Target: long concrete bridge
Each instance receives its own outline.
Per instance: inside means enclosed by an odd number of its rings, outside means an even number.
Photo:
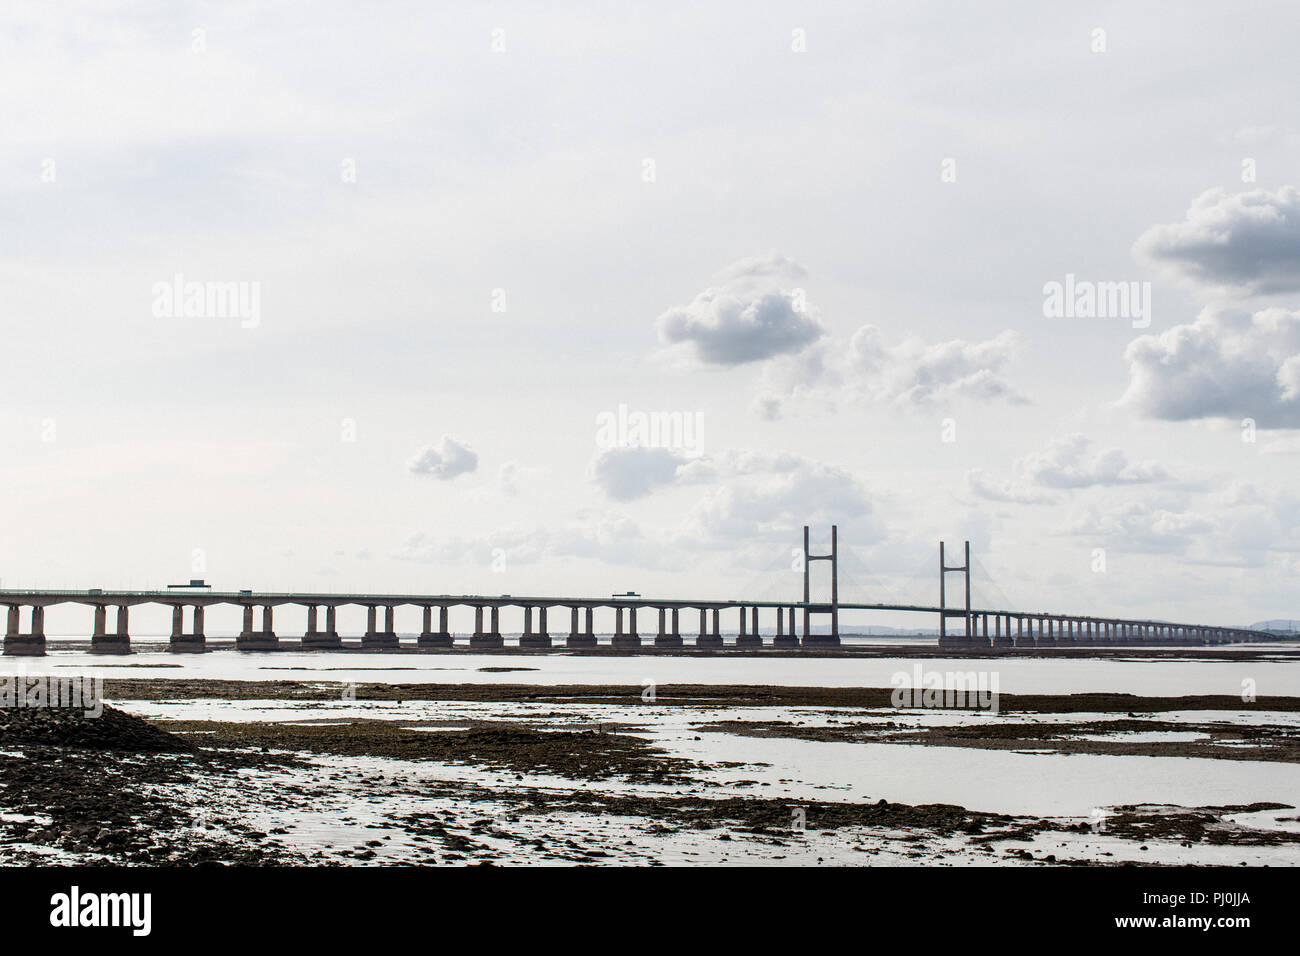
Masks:
[[[465,647],[488,650],[505,647],[500,625],[503,608],[521,611],[520,648],[547,649],[562,641],[566,648],[585,649],[599,645],[592,621],[596,609],[615,610],[614,648],[636,649],[645,645],[640,628],[647,610],[658,616],[651,644],[657,648],[696,647],[838,647],[840,611],[891,611],[938,615],[940,647],[962,650],[1010,647],[1149,645],[1200,645],[1275,640],[1274,634],[1237,628],[1032,611],[973,608],[970,602],[970,555],[967,541],[963,566],[947,566],[940,542],[940,600],[938,606],[839,602],[837,529],[833,527],[831,553],[816,556],[808,552],[809,528],[804,528],[804,588],[802,601],[671,600],[618,594],[608,598],[458,595],[222,592],[200,587],[175,587],[164,590],[0,590],[0,608],[7,608],[3,654],[37,656],[45,653],[44,615],[48,607],[69,604],[89,606],[94,614],[89,650],[94,653],[130,653],[129,609],[141,605],[160,605],[172,608],[171,650],[179,652],[205,651],[204,610],[215,605],[241,606],[244,626],[234,641],[236,649],[254,651],[290,649],[400,648],[394,620],[397,607],[414,606],[422,610],[422,629],[413,647],[448,649],[459,645],[448,627],[450,608],[473,608],[475,625]],[[307,608],[307,626],[300,642],[282,641],[273,627],[274,609],[288,604]],[[359,641],[345,641],[337,629],[337,610],[351,605],[367,608],[367,626]],[[831,592],[829,601],[811,601],[809,563],[823,560],[831,562]],[[964,602],[955,608],[947,603],[945,580],[949,572],[965,573]],[[551,634],[549,611],[569,611],[568,634]],[[724,614],[739,622],[735,642],[727,646],[720,629]],[[814,631],[813,617],[828,616],[830,627]],[[959,632],[948,633],[953,619],[963,622]]]

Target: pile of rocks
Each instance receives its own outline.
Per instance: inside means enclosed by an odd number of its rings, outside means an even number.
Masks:
[[[0,707],[0,747],[21,744],[31,744],[144,753],[189,752],[196,749],[182,738],[162,730],[136,716],[105,706],[101,713],[89,715],[82,709],[59,707]]]

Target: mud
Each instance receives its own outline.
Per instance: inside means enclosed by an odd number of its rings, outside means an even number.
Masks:
[[[354,688],[356,701],[428,700],[629,705],[615,722],[574,728],[572,711],[512,720],[319,718],[294,722],[146,721],[110,706],[96,719],[68,710],[0,710],[0,862],[10,865],[57,862],[147,865],[528,862],[657,864],[669,859],[822,862],[821,851],[839,862],[968,862],[1089,865],[1142,862],[1149,847],[1258,848],[1300,846],[1300,833],[1235,821],[1245,815],[1291,809],[1275,803],[1225,807],[1121,806],[1109,809],[1103,822],[984,813],[949,804],[907,805],[885,799],[819,800],[739,795],[714,772],[743,765],[722,761],[700,764],[668,754],[637,733],[643,688],[364,684]],[[983,720],[957,727],[915,727],[900,716],[836,712],[825,727],[775,720],[699,722],[709,732],[819,740],[1135,755],[1297,761],[1297,729],[1279,725],[1164,721],[1157,715],[1177,711],[1249,711],[1238,697],[1145,697],[1089,694],[1001,697],[1002,711],[1050,715],[1041,720]],[[116,701],[230,699],[300,702],[304,710],[340,699],[340,683],[177,680],[164,678],[110,681],[104,692]],[[657,688],[656,707],[788,706],[887,708],[890,690],[679,685]],[[1138,742],[1125,734],[1194,730],[1204,740]],[[1293,698],[1262,698],[1253,708],[1295,712]],[[300,829],[323,825],[332,843],[295,840]],[[1100,721],[1070,720],[1070,713],[1115,714]],[[1103,826],[1108,848],[1085,848]],[[470,772],[460,779],[444,779],[452,766]]]
[[[212,820],[205,828],[196,827],[193,812],[174,796],[200,777],[235,776],[252,768],[285,764],[285,758],[264,759],[251,755],[202,751],[187,741],[128,714],[106,707],[101,717],[91,718],[78,711],[62,709],[0,709],[0,846],[4,863],[16,864],[70,860],[87,863],[195,865],[211,863],[256,864],[301,862],[300,857],[258,840],[239,817]]]
[[[1245,712],[1300,712],[1300,697],[1262,696],[1248,703],[1233,695],[1142,696],[1108,693],[1016,695],[999,695],[999,708],[1004,713],[1153,713],[1195,710]],[[365,682],[347,686],[357,700],[422,700],[522,702],[642,704],[645,687],[638,685],[397,684]],[[756,685],[715,685],[665,684],[656,686],[654,704],[664,706],[814,706],[877,709],[892,708],[892,688],[779,687]],[[152,701],[196,699],[338,701],[344,684],[327,681],[248,681],[197,679],[139,678],[105,680],[104,696],[111,699]]]
[[[491,722],[465,729],[423,731],[428,722],[359,721],[300,724],[180,721],[167,724],[175,734],[194,734],[212,748],[255,748],[355,756],[370,756],[413,761],[433,761],[469,764],[518,772],[558,774],[571,779],[598,780],[618,776],[632,780],[662,783],[684,779],[695,766],[689,762],[667,756],[638,737],[599,730],[579,731],[543,731],[512,722]]]
[[[1067,722],[986,722],[961,726],[929,727],[905,726],[896,721],[842,722],[825,726],[807,726],[784,721],[717,721],[694,725],[698,730],[747,736],[858,743],[883,743],[1012,750],[1031,749],[1063,754],[1094,754],[1153,757],[1194,757],[1216,759],[1300,763],[1300,728],[1290,726],[1212,722],[1178,722],[1138,719]],[[1203,740],[1124,740],[1123,734],[1198,733]]]

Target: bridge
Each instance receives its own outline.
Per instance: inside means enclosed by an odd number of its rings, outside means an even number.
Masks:
[[[840,611],[886,611],[938,615],[938,646],[956,651],[1023,647],[1171,645],[1188,646],[1277,640],[1268,632],[1201,624],[972,607],[970,546],[965,542],[963,564],[948,566],[941,541],[938,605],[840,602],[838,587],[838,528],[832,525],[830,553],[809,553],[809,527],[803,527],[803,601],[702,600],[645,598],[630,594],[599,598],[498,595],[283,593],[176,588],[164,590],[0,590],[0,608],[7,608],[4,655],[40,656],[45,653],[44,617],[46,608],[69,603],[93,608],[92,653],[130,653],[129,609],[141,605],[160,605],[172,608],[171,651],[205,651],[204,611],[215,605],[236,605],[243,609],[243,628],[234,641],[236,649],[254,651],[289,649],[391,649],[412,645],[400,641],[393,622],[397,607],[420,607],[424,623],[413,647],[495,649],[506,646],[501,631],[501,610],[510,608],[522,611],[519,646],[524,649],[551,649],[562,636],[549,632],[548,611],[569,611],[569,629],[562,646],[579,650],[599,646],[592,620],[596,609],[614,609],[616,626],[610,646],[634,650],[644,646],[639,626],[645,611],[658,613],[653,648],[680,648],[689,643],[702,648],[819,648],[840,646]],[[274,609],[286,605],[306,607],[308,625],[299,643],[280,640],[273,627]],[[365,606],[368,624],[358,643],[341,638],[336,623],[338,607]],[[475,625],[466,645],[457,643],[447,624],[452,607],[473,608]],[[810,563],[824,560],[831,564],[830,600],[812,601]],[[948,604],[946,581],[956,571],[964,575],[964,600],[957,606]],[[725,644],[720,628],[723,614],[734,615],[740,626],[733,644]],[[698,630],[682,634],[683,616],[698,613]],[[815,616],[829,617],[829,628],[814,630],[812,623]],[[949,625],[956,620],[961,628],[950,633]],[[764,640],[764,617],[771,640]],[[27,631],[21,629],[23,615],[28,619]]]

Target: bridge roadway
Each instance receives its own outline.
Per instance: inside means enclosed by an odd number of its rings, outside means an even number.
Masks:
[[[838,610],[910,612],[939,615],[942,622],[963,618],[961,634],[940,636],[939,646],[956,650],[994,647],[1152,645],[1197,645],[1275,640],[1276,636],[1260,631],[1149,620],[1093,617],[1041,611],[975,609],[884,603],[684,600],[622,596],[596,598],[500,595],[284,593],[177,588],[164,590],[0,590],[0,606],[8,609],[3,651],[7,655],[40,655],[45,652],[44,609],[68,603],[93,607],[92,653],[130,653],[129,608],[144,604],[169,606],[174,614],[170,648],[184,653],[205,651],[204,609],[218,604],[243,607],[243,627],[235,642],[237,650],[274,650],[295,645],[280,642],[273,628],[273,608],[293,604],[307,608],[307,627],[300,646],[307,649],[344,649],[336,624],[337,607],[366,606],[368,626],[360,641],[361,648],[395,648],[400,644],[394,625],[395,608],[412,605],[422,609],[423,627],[415,646],[434,649],[458,646],[447,625],[450,607],[473,607],[476,625],[467,646],[481,650],[504,647],[499,621],[501,608],[518,607],[523,611],[520,647],[547,648],[554,646],[547,622],[549,608],[569,608],[571,620],[564,646],[575,649],[597,646],[592,613],[599,608],[615,609],[614,647],[642,647],[636,612],[649,608],[659,612],[654,647],[680,647],[686,643],[680,628],[681,611],[699,611],[699,629],[691,643],[701,647],[724,647],[720,626],[722,611],[739,611],[739,630],[733,647],[764,646],[759,611],[775,611],[771,647],[838,646]],[[808,620],[813,613],[833,613],[831,633],[813,633]],[[29,610],[29,629],[20,630],[23,609]],[[796,611],[803,612],[802,635],[796,630]],[[114,610],[114,629],[108,630],[109,608]]]

